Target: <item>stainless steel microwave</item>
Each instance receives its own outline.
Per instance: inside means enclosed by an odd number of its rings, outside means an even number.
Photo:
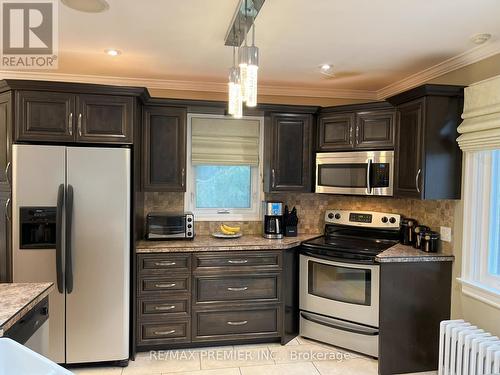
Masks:
[[[183,212],[181,213],[148,213],[146,220],[146,239],[151,240],[183,239],[193,239],[195,235],[194,230],[194,215],[190,212]]]
[[[394,168],[394,151],[369,151],[359,152],[354,152],[316,153],[316,193],[321,193],[355,195],[393,196]]]

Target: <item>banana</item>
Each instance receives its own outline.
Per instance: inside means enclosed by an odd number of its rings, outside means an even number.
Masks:
[[[221,226],[220,224],[220,229],[223,234],[229,235],[233,235],[236,233],[232,231],[226,229],[223,224]]]
[[[223,224],[221,225],[228,231],[234,232],[237,233],[240,231],[240,227],[233,227]]]

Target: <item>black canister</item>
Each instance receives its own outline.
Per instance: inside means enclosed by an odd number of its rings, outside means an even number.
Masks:
[[[413,244],[414,249],[415,248],[420,249],[421,245],[421,238],[420,234],[423,233],[430,231],[430,229],[428,226],[422,225],[418,225],[416,226],[415,226],[413,231],[414,231],[415,240]]]
[[[430,231],[426,232],[421,234],[421,246],[420,248],[422,251],[435,253],[439,251],[440,234],[436,232]]]
[[[418,223],[415,219],[409,218],[403,218],[401,221],[401,240],[402,244],[407,245],[411,245],[415,242],[415,238],[414,229],[418,224]]]

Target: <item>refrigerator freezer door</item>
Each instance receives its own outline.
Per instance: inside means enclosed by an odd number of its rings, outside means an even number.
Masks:
[[[72,257],[72,267],[73,287],[66,297],[67,325],[66,346],[66,363],[78,363],[129,359],[129,321],[130,235],[130,150],[114,148],[67,147],[67,185],[73,187],[73,201],[71,239]]]
[[[12,145],[13,169],[12,209],[13,227],[12,243],[13,247],[13,282],[57,282],[56,263],[56,249],[20,249],[20,207],[33,206],[56,207],[59,187],[65,183],[65,147],[55,146],[23,145]],[[65,362],[65,302],[64,285],[60,285],[64,293],[59,293],[56,287],[49,297],[50,315],[49,346],[50,350],[48,356],[51,360],[61,363]],[[59,228],[64,236],[64,224]],[[64,237],[61,241],[64,245]]]

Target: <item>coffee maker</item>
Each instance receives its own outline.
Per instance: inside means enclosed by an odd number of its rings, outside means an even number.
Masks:
[[[267,201],[263,203],[263,237],[270,239],[279,239],[283,238],[284,229],[283,224],[283,203],[274,201]]]

